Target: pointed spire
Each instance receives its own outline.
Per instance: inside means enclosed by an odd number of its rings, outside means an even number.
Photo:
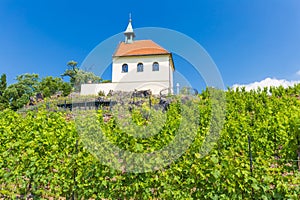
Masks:
[[[134,38],[135,36],[132,26],[131,21],[132,23],[131,14],[130,12],[129,14],[129,22],[127,28],[124,33],[125,35],[125,43],[133,43]]]

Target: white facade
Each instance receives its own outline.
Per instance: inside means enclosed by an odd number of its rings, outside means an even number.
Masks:
[[[139,56],[117,57],[113,58],[112,73],[112,82],[123,83],[134,83],[132,82],[143,84],[148,82],[152,82],[163,83],[165,86],[165,88],[172,87],[172,82],[173,70],[170,65],[170,55],[149,55],[145,56]],[[159,67],[159,71],[153,71],[153,63],[157,63]],[[128,68],[128,72],[122,72],[122,66],[127,63]],[[143,64],[143,71],[138,72],[137,64]]]

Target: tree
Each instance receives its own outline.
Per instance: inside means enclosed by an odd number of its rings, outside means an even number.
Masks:
[[[31,74],[26,73],[16,77],[17,83],[12,84],[7,87],[6,79],[6,75],[4,73],[0,78],[0,110],[2,110],[9,107],[14,110],[21,108],[29,102],[30,97],[34,96],[38,93],[42,93],[44,97],[49,97],[57,92],[61,91],[63,96],[66,96],[70,94],[72,90],[70,83],[64,82],[61,78],[49,76],[44,78],[40,81],[38,74]]]
[[[96,75],[92,72],[85,71],[78,68],[77,64],[79,64],[75,61],[69,61],[67,64],[68,68],[61,76],[63,77],[68,76],[70,79],[70,83],[73,88],[74,86],[74,90],[76,91],[80,91],[81,84],[90,83],[88,82],[96,83],[100,83],[102,80],[102,78]]]
[[[76,85],[80,85],[82,84],[91,82],[92,83],[100,83],[102,79],[98,76],[97,76],[92,72],[90,72],[82,70],[78,70],[78,71],[75,77],[75,83]]]
[[[67,66],[71,67],[74,71],[78,70],[78,66],[77,68],[78,63],[76,61],[72,60],[68,62],[67,65]]]
[[[3,93],[7,86],[6,75],[7,74],[2,74],[0,80],[0,95],[1,97]]]
[[[36,90],[44,95],[44,97],[49,97],[59,91],[60,91],[64,94],[62,95],[65,96],[69,95],[72,89],[72,87],[69,83],[65,82],[60,78],[56,77],[54,78],[51,76],[46,76],[48,77],[43,78],[39,84],[38,86],[38,90]]]
[[[3,95],[7,87],[7,85],[6,74],[2,74],[0,80],[0,110],[2,110],[8,107],[8,100],[3,96],[5,95]]]
[[[72,91],[72,87],[69,83],[65,82],[62,82],[64,83],[60,86],[60,90],[63,92],[63,96],[68,96]]]
[[[70,83],[73,88],[75,84],[75,81],[76,77],[75,77],[79,69],[78,70],[77,64],[78,64],[77,62],[72,60],[73,61],[70,61],[67,63],[68,69],[66,69],[64,73],[60,76],[64,77],[67,76],[70,78]]]
[[[39,78],[38,74],[29,74],[28,73],[21,75],[17,76],[16,80],[18,81],[18,82],[8,86],[5,90],[3,94],[4,98],[8,103],[13,110],[16,110],[22,107],[28,103],[30,96],[33,96],[34,93],[38,87],[38,83]]]

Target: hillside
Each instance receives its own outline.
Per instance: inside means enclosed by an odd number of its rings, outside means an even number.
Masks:
[[[145,116],[143,112],[148,112],[150,108],[147,103],[135,108],[131,112],[133,122],[140,128],[152,123],[162,128],[156,133],[150,133],[150,137],[138,137],[133,130],[118,126],[122,118],[114,117],[104,121],[103,116],[108,113],[116,117],[112,111],[105,109],[97,111],[75,111],[48,109],[46,103],[34,110],[20,113],[7,109],[0,113],[0,197],[9,199],[19,197],[23,199],[30,197],[37,199],[46,199],[51,197],[106,199],[252,199],[300,199],[300,186],[300,84],[285,89],[281,87],[248,92],[243,89],[229,90],[225,92],[207,90],[198,95],[197,106],[199,116],[191,116],[193,109],[185,108],[191,124],[182,122],[184,106],[174,100],[166,112],[158,110],[152,112],[153,121]],[[172,142],[179,130],[184,130],[188,133],[193,121],[197,121],[196,132],[191,144],[178,159],[174,160],[167,166],[140,173],[136,173],[129,168],[118,166],[114,168],[105,164],[117,157],[113,151],[105,155],[99,154],[102,144],[98,142],[100,136],[94,131],[100,128],[111,143],[120,148],[134,153],[152,153],[161,149]],[[223,94],[227,102],[216,108],[217,112],[224,111],[225,119],[220,135],[212,143],[211,149],[201,149],[207,136],[218,126],[212,118],[214,100],[220,100]],[[211,98],[214,91],[216,99]],[[128,167],[124,161],[119,161]],[[89,120],[92,115],[94,121]],[[161,120],[165,124],[158,124]],[[99,152],[95,151],[97,147]]]

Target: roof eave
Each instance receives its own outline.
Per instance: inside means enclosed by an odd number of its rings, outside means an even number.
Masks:
[[[167,52],[169,53],[161,53],[147,54],[139,54],[125,55],[115,55],[114,53],[113,58],[118,57],[126,57],[141,56],[148,56],[163,55],[168,55],[172,53]]]

